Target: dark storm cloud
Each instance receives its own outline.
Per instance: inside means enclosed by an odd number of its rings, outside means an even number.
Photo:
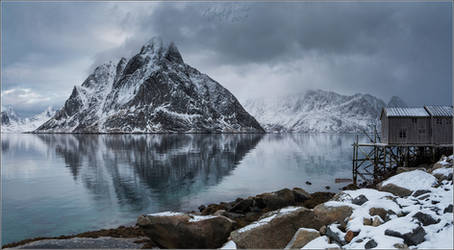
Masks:
[[[153,36],[161,36],[164,40],[176,42],[185,61],[220,82],[242,100],[252,97],[300,92],[311,88],[327,89],[346,94],[360,92],[372,94],[387,100],[393,95],[398,95],[411,104],[416,105],[425,103],[448,104],[452,103],[452,48],[451,3],[406,2],[360,3],[343,2],[317,3],[309,2],[263,3],[257,2],[235,3],[181,2],[167,3],[163,2],[61,3],[32,3],[3,4],[2,30],[3,34],[3,90],[18,89],[9,93],[32,93],[36,96],[47,96],[49,91],[56,90],[61,98],[50,98],[56,103],[62,104],[73,86],[81,83],[93,67],[108,60],[117,60],[122,56],[128,57],[136,53],[142,44]]]
[[[194,3],[182,8],[177,4],[163,4],[155,10],[155,14],[142,19],[143,31],[152,31],[168,39],[177,41],[183,49],[191,53],[202,53],[208,49],[217,55],[205,64],[216,65],[228,64],[237,66],[250,63],[267,64],[289,64],[306,57],[320,59],[331,76],[321,87],[349,93],[358,91],[367,92],[387,98],[395,94],[403,96],[407,101],[413,104],[429,103],[446,104],[451,103],[452,32],[451,21],[452,12],[449,3],[267,3],[219,4],[215,7],[200,3]],[[305,83],[302,78],[300,83],[292,87],[303,89],[308,85],[318,85],[313,83]],[[231,12],[232,16],[224,15],[223,9],[236,8],[244,11]],[[237,12],[240,16],[239,21],[231,22]],[[217,19],[209,18],[217,15],[222,15]],[[210,13],[205,15],[199,13]]]

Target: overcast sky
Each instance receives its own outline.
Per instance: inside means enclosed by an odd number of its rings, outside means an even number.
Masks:
[[[96,65],[111,60],[117,60],[122,56],[129,57],[138,51],[142,44],[154,36],[160,36],[166,41],[175,41],[186,63],[207,74],[232,92],[241,101],[251,98],[303,92],[308,89],[320,89],[336,91],[342,94],[367,93],[377,96],[387,102],[392,95],[398,95],[411,105],[452,103],[452,7],[450,2],[434,3],[423,2],[373,3],[332,2],[328,3],[295,2],[279,3],[230,3],[178,2],[174,3],[146,2],[41,2],[2,3],[2,106],[13,105],[20,114],[27,115],[42,111],[48,106],[60,107],[68,97],[74,85],[80,85]]]

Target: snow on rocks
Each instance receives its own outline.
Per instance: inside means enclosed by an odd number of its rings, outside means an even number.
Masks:
[[[230,236],[230,240],[234,241],[238,248],[283,248],[287,246],[299,228],[306,228],[319,229],[322,224],[314,215],[312,210],[302,207],[288,207],[270,212],[264,215],[256,222],[232,232]]]
[[[300,228],[295,234],[291,240],[284,249],[295,249],[300,248],[304,246],[315,238],[320,237],[320,234],[318,230],[307,228]]]
[[[234,241],[231,240],[227,242],[219,249],[237,249],[237,247]]]
[[[428,189],[432,187],[438,183],[437,179],[432,175],[421,170],[413,170],[415,171],[406,172],[396,175],[384,181],[377,186],[379,190],[393,193],[393,194],[401,197],[410,195],[414,191],[421,189]]]
[[[453,193],[453,180],[445,180],[439,181],[431,174],[418,170],[408,172],[405,172],[390,178],[382,183],[383,187],[391,184],[407,190],[407,195],[401,197],[392,193],[378,190],[365,188],[356,190],[344,191],[336,195],[332,200],[318,206],[314,210],[322,208],[351,208],[351,214],[345,217],[345,226],[341,225],[343,216],[339,217],[337,221],[327,225],[326,229],[320,230],[323,235],[306,244],[303,248],[324,248],[330,243],[332,247],[340,246],[347,249],[358,248],[384,248],[388,249],[403,248],[453,248],[452,234],[453,230],[453,217],[452,213]],[[431,172],[439,173],[446,170],[439,170]]]
[[[334,243],[330,243],[329,240],[330,239],[326,236],[321,236],[317,238],[316,238],[301,248],[302,249],[340,249],[340,246]]]

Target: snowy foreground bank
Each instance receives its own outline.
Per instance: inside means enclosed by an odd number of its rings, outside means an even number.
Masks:
[[[311,209],[301,206],[290,206],[265,213],[253,223],[239,228],[235,226],[235,221],[226,217],[226,210],[221,210],[209,215],[175,213],[169,212],[139,216],[138,223],[151,238],[163,247],[183,247],[220,246],[224,249],[249,248],[282,248],[293,249],[297,248],[308,249],[343,248],[347,249],[356,248],[398,248],[453,248],[453,204],[452,157],[445,157],[430,169],[407,171],[394,176],[377,185],[377,189],[365,188],[340,192],[331,199]],[[260,201],[255,197],[250,197],[251,203]]]
[[[336,195],[332,200],[318,206],[314,210],[322,208],[332,214],[337,213],[338,219],[342,219],[316,230],[309,228],[299,228],[285,248],[300,248],[304,249],[325,248],[344,248],[348,249],[355,248],[430,248],[453,249],[453,186],[452,175],[453,171],[452,164],[453,156],[443,158],[428,171],[416,170],[402,173],[392,177],[378,185],[378,190],[365,188],[351,191],[344,191]],[[253,230],[254,227],[259,227],[273,220],[276,215],[272,215],[237,231]],[[234,236],[222,247],[226,249],[237,248]],[[277,216],[282,215],[287,208],[281,210]]]

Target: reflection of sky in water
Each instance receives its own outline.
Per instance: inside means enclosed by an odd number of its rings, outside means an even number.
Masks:
[[[346,184],[334,184],[334,178],[351,177],[351,158],[353,135],[311,135],[301,134],[279,135],[74,135],[15,135],[3,134],[2,139],[2,193],[3,197],[2,224],[2,244],[30,237],[43,236],[53,236],[103,228],[134,222],[139,214],[167,210],[196,210],[199,205],[208,203],[233,200],[238,197],[300,186],[311,192],[323,190],[327,184],[334,190]],[[312,181],[312,186],[305,185],[305,181]]]

